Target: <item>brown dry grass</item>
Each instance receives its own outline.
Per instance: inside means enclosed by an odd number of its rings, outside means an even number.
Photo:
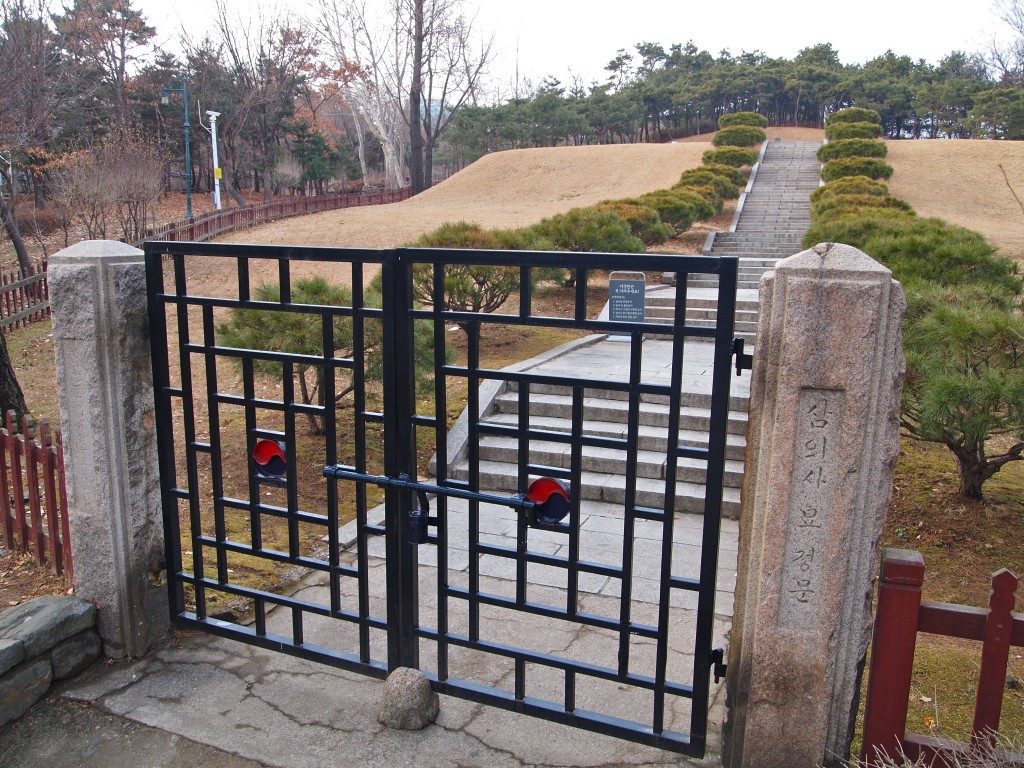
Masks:
[[[1024,212],[1008,186],[999,165],[1003,166],[1017,195],[1024,199],[1024,142],[981,140],[917,140],[887,142],[889,149],[888,161],[896,170],[889,184],[891,192],[909,202],[921,216],[934,216],[981,232],[1006,255],[1024,261]]]
[[[224,236],[221,241],[272,244],[290,244],[384,248],[406,244],[447,221],[468,220],[489,227],[517,227],[533,224],[545,217],[612,198],[628,197],[674,185],[683,171],[700,165],[703,152],[711,146],[703,143],[653,145],[649,144],[544,148],[499,152],[485,157],[440,184],[411,199],[398,204],[340,210],[290,219]],[[335,282],[348,282],[347,268],[339,268],[339,274],[324,275]],[[211,263],[210,284],[218,283],[218,266]]]

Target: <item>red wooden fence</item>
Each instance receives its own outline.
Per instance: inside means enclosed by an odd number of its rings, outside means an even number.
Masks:
[[[184,221],[168,224],[149,231],[146,239],[180,241],[201,241],[231,230],[250,227],[283,218],[351,207],[395,203],[409,198],[411,193],[409,187],[397,190],[369,193],[347,193],[326,195],[290,197],[244,208],[215,212],[194,218],[191,222]]]
[[[44,420],[36,428],[28,417],[22,419],[20,433],[13,411],[7,413],[5,426],[0,429],[0,513],[5,547],[10,551],[29,553],[41,564],[48,564],[55,573],[70,579],[72,565],[64,467],[63,448],[59,431],[54,434]]]
[[[50,306],[46,273],[46,258],[33,264],[33,274],[27,277],[23,277],[21,270],[17,269],[0,272],[0,328],[4,332],[10,332],[50,316]]]
[[[925,564],[920,552],[887,548],[884,554],[876,614],[865,717],[862,758],[869,765],[880,765],[882,756],[897,759],[901,756],[938,766],[949,765],[953,755],[993,751],[998,733],[1010,648],[1024,646],[1024,614],[1013,613],[1018,578],[1008,570],[1000,570],[992,576],[992,595],[988,609],[921,601]],[[982,642],[981,663],[971,741],[963,743],[907,732],[906,727],[917,632],[978,641]],[[999,765],[1024,767],[1024,756],[1009,756]]]

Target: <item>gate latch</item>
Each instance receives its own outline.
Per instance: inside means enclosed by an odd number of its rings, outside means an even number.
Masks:
[[[752,370],[753,364],[753,356],[744,352],[745,344],[745,339],[736,336],[733,341],[732,350],[736,358],[735,364],[736,368],[736,375],[740,376],[743,370]]]
[[[409,512],[409,539],[411,544],[420,545],[428,543],[429,525],[437,525],[437,519],[430,516],[429,511],[429,502],[425,492],[417,491],[414,496],[414,502]]]
[[[713,672],[715,683],[719,683],[726,676],[727,666],[724,660],[724,649],[720,648],[716,648],[711,651],[710,660],[713,666]]]

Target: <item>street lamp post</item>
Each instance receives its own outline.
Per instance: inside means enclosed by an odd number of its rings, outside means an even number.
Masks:
[[[217,119],[221,114],[214,111],[207,111],[211,126],[210,129],[212,145],[212,155],[214,182],[214,204],[217,211],[221,210],[221,205],[220,182],[222,173],[219,163],[218,152]]]
[[[186,214],[189,221],[193,221],[192,196],[192,174],[190,144],[190,136],[191,128],[189,116],[189,103],[187,85],[187,81],[183,81],[182,87],[177,88],[167,87],[161,88],[161,104],[170,104],[170,94],[177,93],[181,95],[184,108],[184,121],[183,125],[184,135],[185,186],[186,190]]]

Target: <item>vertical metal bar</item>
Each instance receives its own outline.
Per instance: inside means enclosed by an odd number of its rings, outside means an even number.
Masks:
[[[203,545],[201,541],[202,527],[199,499],[199,480],[195,446],[196,438],[190,353],[187,351],[190,335],[187,304],[179,302],[176,307],[181,384],[181,398],[184,426],[186,469],[193,564],[196,616],[201,619],[206,619]],[[184,256],[178,254],[173,256],[175,283],[175,294],[180,297],[187,297],[187,283]]]
[[[479,363],[480,323],[475,321],[468,323],[467,376],[468,444],[467,448],[469,472],[468,476],[469,490],[480,491],[479,424],[480,408],[479,393]],[[472,499],[469,503],[468,527],[469,573],[469,620],[468,632],[470,641],[479,641],[479,591],[480,587],[479,570],[479,502]]]
[[[579,534],[581,514],[582,476],[582,448],[584,387],[574,385],[572,392],[570,473],[572,493],[570,502],[569,525],[569,545],[566,602],[566,611],[571,617],[576,614],[578,605],[579,561]]]
[[[444,264],[435,264],[433,272],[432,303],[435,314],[433,321],[434,366],[435,472],[439,486],[443,485],[448,478],[447,427],[447,395],[446,378],[443,371],[446,361],[446,323],[438,313],[443,306],[444,288]],[[447,497],[439,494],[436,499],[437,531],[437,678],[442,681],[448,679],[448,590],[449,586],[448,565],[448,540]]]
[[[226,525],[223,502],[224,498],[219,416],[219,405],[217,401],[217,357],[211,350],[215,345],[213,306],[207,304],[202,307],[203,334],[208,414],[214,517],[215,523],[216,555],[218,582],[225,585],[228,581],[228,570],[227,551],[223,545],[227,541]]]
[[[630,371],[629,376],[630,388],[628,400],[627,428],[626,467],[622,553],[622,573],[620,595],[620,618],[618,664],[619,674],[624,675],[629,673],[632,584],[634,549],[635,509],[636,504],[637,458],[639,438],[639,408],[640,396],[637,388],[641,380],[642,364],[643,336],[639,333],[632,333],[630,341]]]
[[[246,447],[251,547],[258,552],[263,549],[262,534],[262,518],[260,510],[260,484],[252,465],[251,459],[257,442],[255,431],[257,427],[255,400],[255,377],[253,359],[247,356],[241,359],[242,369],[243,392],[245,403]]]
[[[157,460],[160,467],[160,500],[164,521],[164,558],[167,563],[167,594],[171,615],[175,616],[183,610],[184,601],[179,574],[181,570],[181,532],[178,517],[178,502],[174,495],[174,434],[171,412],[171,398],[167,391],[171,383],[167,350],[167,308],[160,295],[164,293],[164,265],[163,254],[146,245],[145,254],[145,287],[150,333],[150,353],[153,359],[153,388],[157,426]],[[67,505],[67,500],[61,482],[61,505]],[[62,472],[63,464],[62,457],[58,456],[57,466]],[[58,439],[58,449],[62,454],[62,446]],[[65,539],[66,549],[69,542]]]
[[[412,280],[411,265],[402,250],[394,250],[385,256],[383,268],[383,357],[385,474],[391,477],[416,475],[413,418],[415,413],[414,368],[412,336],[413,322],[410,313],[412,306]],[[418,550],[411,541],[409,512],[411,508],[409,493],[390,487],[385,490],[388,624],[388,663],[391,670],[401,666],[418,668]]]
[[[703,751],[707,731],[710,673],[719,542],[731,379],[732,348],[736,302],[738,257],[722,257],[720,263],[714,361],[705,496],[696,634],[694,651],[693,702],[691,717],[691,742]],[[674,466],[678,460],[678,433],[670,441],[670,461]]]
[[[529,409],[530,383],[522,380],[518,385],[517,416],[518,426],[517,487],[518,493],[525,494],[529,484],[528,466],[530,462],[530,441],[529,437],[530,419]],[[528,566],[525,559],[528,547],[528,521],[525,515],[519,514],[517,518],[516,592],[516,603],[521,606],[525,604],[527,597],[527,572]]]
[[[247,256],[238,256],[237,262],[238,298],[240,302],[246,302],[250,300],[249,260]]]
[[[322,324],[323,367],[321,388],[323,407],[322,416],[324,429],[325,451],[325,466],[337,465],[337,442],[335,368],[333,361],[335,348],[334,315],[326,311],[321,316]],[[337,480],[327,477],[326,482],[327,527],[329,572],[329,589],[331,612],[335,614],[341,611],[341,600],[339,578],[339,526]]]
[[[659,735],[664,729],[665,686],[667,667],[670,615],[671,579],[675,509],[676,483],[678,468],[676,459],[680,417],[682,378],[685,340],[682,329],[685,324],[686,286],[677,281],[672,348],[672,359],[667,430],[668,456],[665,473],[660,579],[653,716],[653,731]],[[701,708],[695,697],[693,710]]]
[[[567,712],[574,712],[576,708],[575,693],[575,671],[566,668],[564,680],[564,710]]]
[[[296,560],[300,555],[300,533],[298,515],[299,510],[296,431],[294,363],[285,361],[282,365],[282,398],[284,405],[284,423],[286,463],[286,497],[289,557]]]
[[[354,432],[355,466],[358,472],[365,473],[367,469],[366,452],[366,433],[365,346],[364,285],[362,264],[352,264],[353,341],[353,426]],[[364,663],[370,662],[369,607],[369,570],[367,546],[367,511],[368,502],[366,484],[355,483],[356,516],[357,595],[359,622],[359,659]]]
[[[519,308],[519,318],[524,319],[529,318],[532,312],[532,291],[531,268],[527,265],[520,266],[520,285]]]
[[[521,658],[516,658],[514,664],[514,695],[517,700],[522,701],[525,697],[525,661]]]

